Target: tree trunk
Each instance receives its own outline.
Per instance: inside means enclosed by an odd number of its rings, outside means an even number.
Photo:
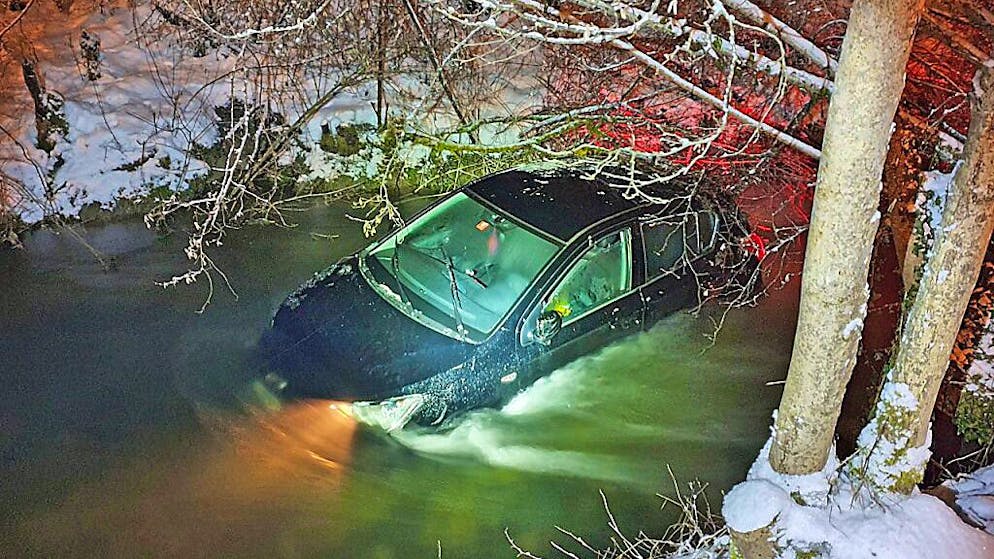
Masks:
[[[885,489],[907,493],[913,489],[924,473],[929,422],[941,382],[949,364],[949,358],[973,288],[976,283],[994,224],[994,73],[987,68],[980,81],[983,91],[978,91],[963,160],[955,175],[942,217],[941,227],[936,233],[935,248],[928,260],[913,304],[906,320],[896,359],[883,394],[906,394],[899,405],[882,397],[877,409],[877,416],[871,425],[862,450],[871,457],[868,463],[888,466],[889,476],[883,483]],[[913,452],[923,459],[909,460]]]
[[[798,326],[787,380],[776,422],[776,431],[770,456],[772,466],[778,472],[797,475],[817,472],[826,464],[845,386],[854,364],[868,297],[866,286],[870,254],[879,220],[877,210],[882,174],[892,123],[904,85],[904,75],[915,27],[923,7],[923,0],[857,0],[852,7],[836,80],[836,91],[829,106],[803,274]]]
[[[25,58],[21,62],[22,77],[32,99],[35,111],[35,118],[37,137],[36,146],[47,152],[51,152],[54,147],[54,143],[51,137],[52,132],[50,108],[47,102],[47,95],[41,75],[37,70],[36,63]]]

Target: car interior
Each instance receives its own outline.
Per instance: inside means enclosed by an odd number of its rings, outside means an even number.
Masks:
[[[401,282],[433,307],[474,330],[485,333],[492,330],[560,247],[475,201],[464,194],[460,193],[421,217],[371,253],[390,271],[397,264]],[[457,299],[453,298],[453,283],[456,289]]]
[[[550,297],[544,310],[554,310],[562,315],[564,325],[579,319],[590,311],[628,291],[631,287],[631,232],[627,229],[607,236],[597,241],[582,255]]]

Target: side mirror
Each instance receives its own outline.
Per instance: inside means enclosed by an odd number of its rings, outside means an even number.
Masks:
[[[557,310],[549,310],[541,313],[537,320],[534,332],[535,339],[540,343],[544,345],[549,345],[554,337],[558,334],[562,327],[563,316]]]

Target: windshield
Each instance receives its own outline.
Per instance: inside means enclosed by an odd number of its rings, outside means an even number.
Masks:
[[[460,192],[449,198],[385,240],[366,256],[367,264],[374,275],[383,279],[401,300],[423,315],[464,336],[481,339],[493,331],[544,266],[561,247],[543,238]]]

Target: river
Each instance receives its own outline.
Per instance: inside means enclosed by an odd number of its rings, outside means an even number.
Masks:
[[[105,271],[73,238],[45,231],[29,235],[24,250],[0,252],[0,380],[4,402],[0,410],[0,557],[338,557],[357,558],[514,557],[505,533],[536,555],[552,556],[550,540],[578,549],[556,526],[580,535],[595,545],[608,544],[611,534],[601,492],[622,531],[660,535],[677,513],[655,494],[674,494],[670,471],[683,490],[694,478],[708,483],[712,506],[720,507],[720,494],[741,479],[764,441],[781,386],[767,384],[785,377],[796,306],[796,290],[783,290],[756,308],[730,312],[713,348],[709,346],[710,318],[681,314],[554,372],[500,409],[471,412],[444,434],[421,429],[391,439],[357,425],[322,400],[280,405],[261,390],[246,362],[281,298],[317,270],[367,244],[357,223],[343,218],[344,207],[330,205],[299,213],[294,229],[250,227],[234,232],[216,257],[238,294],[237,299],[216,282],[213,302],[203,314],[196,313],[206,294],[205,282],[164,290],[153,283],[184,269],[181,234],[161,237],[134,221],[88,228],[86,238],[113,261],[114,271]]]

